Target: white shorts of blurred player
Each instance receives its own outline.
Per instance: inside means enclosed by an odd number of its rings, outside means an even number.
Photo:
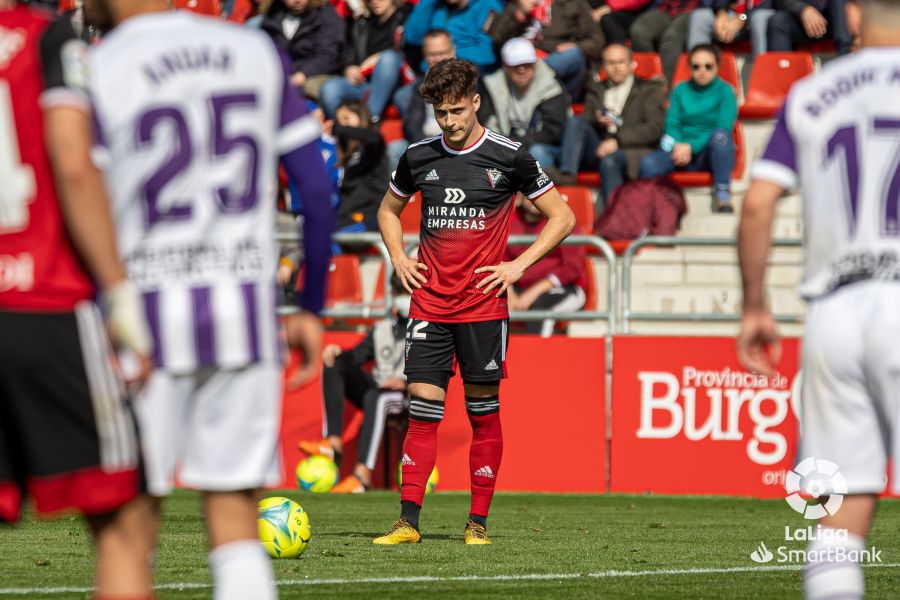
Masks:
[[[809,306],[802,352],[803,386],[802,392],[800,460],[812,457],[834,461],[846,481],[849,494],[879,493],[885,489],[885,477],[888,460],[893,459],[892,486],[895,493],[900,492],[900,283],[866,281],[840,288],[823,299],[814,301]]]
[[[174,375],[161,371],[154,372],[135,404],[140,431],[149,493],[154,496],[165,496],[173,489],[177,468],[179,483],[186,487],[207,491],[236,491],[274,485],[281,481],[281,460],[279,448],[283,367],[279,364],[261,363],[234,370],[204,369],[188,375]]]

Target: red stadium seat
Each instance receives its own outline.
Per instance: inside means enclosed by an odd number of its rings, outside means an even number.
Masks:
[[[576,182],[578,186],[580,186],[596,188],[600,186],[600,177],[599,172],[595,171],[578,172]]]
[[[413,234],[418,235],[420,230],[422,209],[421,196],[418,192],[409,201],[401,214],[400,218],[404,234]]]
[[[584,260],[585,280],[585,292],[586,298],[583,310],[588,311],[592,311],[597,309],[597,289],[596,278],[591,259],[586,256]]]
[[[582,114],[584,110],[584,104],[580,103],[573,103],[572,106],[572,111],[573,115],[577,116]]]
[[[740,98],[740,77],[739,72],[734,54],[727,52],[722,52],[718,75],[722,79],[733,86],[736,95]],[[672,88],[684,81],[690,80],[691,76],[691,72],[687,53],[681,55],[676,67],[671,84]]]
[[[58,13],[63,14],[69,11],[77,8],[78,6],[75,0],[60,0],[58,4]]]
[[[382,119],[379,124],[381,134],[386,143],[390,143],[404,138],[403,133],[403,122],[399,119]]]
[[[389,105],[385,110],[382,119],[402,119],[398,108],[393,105]]]
[[[636,63],[635,74],[639,78],[651,79],[663,76],[663,70],[661,61],[657,53],[653,52],[636,52],[632,55]],[[601,81],[607,80],[605,71],[601,68],[598,74]]]
[[[227,20],[236,23],[241,24],[245,23],[248,19],[254,15],[254,6],[251,0],[235,0],[228,15]]]
[[[359,256],[351,254],[342,254],[332,258],[327,283],[326,306],[330,307],[340,304],[361,304],[363,300]]]
[[[683,187],[700,187],[712,185],[712,177],[709,172],[699,171],[694,172],[676,171],[671,174],[672,180]],[[736,121],[733,134],[736,146],[736,158],[735,167],[732,175],[732,179],[739,179],[742,177],[744,168],[744,143],[742,126],[740,121]]]
[[[593,230],[594,216],[593,198],[589,189],[582,186],[558,186],[558,190],[563,199],[569,204],[575,215],[577,224],[583,233],[589,233]]]
[[[173,0],[173,8],[178,9],[187,10],[195,13],[219,18],[222,14],[221,6],[218,0]]]
[[[755,59],[745,100],[739,111],[740,118],[759,119],[773,118],[781,106],[792,84],[815,70],[812,55],[805,52],[784,53],[773,52],[760,55]]]

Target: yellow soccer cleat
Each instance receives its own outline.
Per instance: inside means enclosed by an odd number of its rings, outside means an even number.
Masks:
[[[464,542],[468,545],[489,545],[493,543],[488,536],[485,527],[471,520],[467,521],[467,522],[464,534]]]
[[[390,545],[419,543],[421,539],[419,532],[406,520],[401,518],[396,521],[389,532],[382,536],[378,537],[373,540],[373,544],[382,545]]]

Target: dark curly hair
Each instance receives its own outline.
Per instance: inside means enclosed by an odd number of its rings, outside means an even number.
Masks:
[[[432,105],[438,105],[444,103],[454,103],[459,101],[464,97],[473,95],[476,91],[478,75],[477,67],[471,61],[453,58],[440,61],[428,71],[419,90],[426,102]]]

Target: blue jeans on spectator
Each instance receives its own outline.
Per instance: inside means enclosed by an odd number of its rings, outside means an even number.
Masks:
[[[399,139],[388,143],[386,151],[388,164],[388,171],[392,172],[396,169],[400,159],[408,147],[410,143],[404,139]]]
[[[531,145],[528,149],[530,153],[541,166],[543,168],[551,166],[555,166],[560,154],[560,147],[547,144],[537,143]]]
[[[397,89],[393,97],[393,103],[397,108],[402,118],[405,116],[413,97],[415,82],[412,82]]]
[[[404,59],[399,52],[392,50],[386,50],[381,53],[368,82],[357,85],[351,84],[346,78],[342,77],[326,81],[321,88],[320,99],[323,110],[329,119],[333,119],[338,106],[346,100],[361,100],[368,92],[367,106],[374,119],[379,119],[391,100],[392,96],[400,80],[401,69]]]
[[[573,101],[579,100],[582,95],[587,71],[586,58],[581,48],[576,47],[562,52],[555,52],[550,54],[544,59],[545,63],[553,69],[559,79],[563,84]]]
[[[640,178],[651,178],[668,174],[677,169],[687,171],[711,171],[716,192],[729,190],[733,171],[736,160],[736,148],[732,138],[732,132],[721,129],[713,129],[707,147],[702,151],[693,155],[689,164],[683,167],[676,167],[671,157],[671,153],[663,150],[658,150],[644,157],[640,163]]]
[[[559,160],[559,169],[563,174],[576,175],[579,171],[594,170],[599,170],[601,181],[601,196],[598,208],[602,210],[607,204],[614,190],[624,183],[627,171],[627,159],[623,150],[619,150],[612,154],[600,159],[596,156],[596,151],[601,142],[601,138],[592,125],[585,117],[578,116],[568,119],[564,133]]]

